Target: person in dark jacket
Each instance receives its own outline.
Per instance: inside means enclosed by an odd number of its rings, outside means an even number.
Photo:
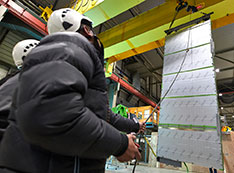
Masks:
[[[119,161],[128,161],[135,158],[140,159],[140,154],[137,147],[134,142],[135,137],[132,134],[126,135],[118,131],[119,130],[128,132],[133,131],[139,131],[140,125],[112,113],[108,107],[107,91],[104,72],[102,63],[103,57],[103,53],[101,44],[93,33],[90,20],[71,9],[61,9],[53,12],[48,22],[48,30],[50,35],[43,38],[38,46],[29,53],[25,59],[24,64],[19,79],[19,85],[14,96],[9,119],[10,123],[4,136],[0,150],[0,163],[1,171],[10,172],[33,173],[78,173],[104,172],[106,158],[112,155],[116,156]],[[59,32],[61,31],[74,31],[72,32]]]
[[[16,66],[19,70],[10,75],[6,76],[4,79],[2,79],[0,83],[2,83],[0,86],[0,134],[0,142],[1,140],[6,128],[8,125],[9,124],[7,120],[8,116],[9,116],[12,99],[13,94],[17,86],[18,81],[19,71],[22,66],[23,62],[23,58],[39,43],[39,41],[34,39],[29,39],[18,42],[13,48],[12,55],[13,59]]]

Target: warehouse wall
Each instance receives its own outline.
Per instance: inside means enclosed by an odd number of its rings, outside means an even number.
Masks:
[[[8,71],[6,67],[1,65],[0,66],[0,80],[6,76],[7,75],[7,71]]]

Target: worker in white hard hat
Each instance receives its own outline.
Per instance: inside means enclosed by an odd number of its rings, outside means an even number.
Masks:
[[[17,86],[19,73],[19,70],[12,74],[8,75],[0,81],[0,107],[0,140],[1,140],[7,126],[8,126],[8,122],[7,119],[9,115],[12,101],[12,97],[15,90]],[[39,41],[34,39],[28,39],[19,42],[15,45],[12,52],[12,56],[15,64],[18,69],[22,67],[24,57],[26,57],[29,52],[39,43]]]
[[[12,120],[5,134],[0,151],[0,166],[5,172],[40,173],[104,173],[106,159],[111,155],[116,156],[119,161],[128,161],[135,158],[140,159],[140,154],[138,149],[134,142],[135,137],[131,134],[127,135],[123,134],[119,130],[129,132],[142,130],[145,126],[112,113],[109,109],[103,64],[103,47],[100,41],[95,35],[92,28],[92,21],[86,17],[71,9],[65,8],[53,12],[48,22],[48,26],[49,36],[44,37],[40,42],[41,43],[26,56],[20,77],[18,89],[15,95],[16,99],[15,107],[12,107]]]
[[[13,49],[12,54],[13,59],[15,64],[18,69],[22,69],[20,68],[22,67],[24,58],[26,57],[31,50],[39,44],[39,41],[34,39],[27,39],[22,41],[21,41],[16,44]]]

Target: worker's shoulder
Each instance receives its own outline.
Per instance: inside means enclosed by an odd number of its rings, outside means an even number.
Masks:
[[[37,47],[41,47],[41,49],[33,49],[35,50],[31,52],[37,52],[37,51],[41,52],[47,50],[51,50],[48,52],[54,53],[56,50],[56,52],[67,51],[72,54],[77,54],[77,50],[79,52],[81,49],[85,51],[92,59],[96,60],[97,56],[96,50],[92,44],[88,41],[89,40],[79,33],[75,32],[58,32],[47,36],[42,39]]]
[[[91,49],[93,49],[93,47],[90,43],[84,36],[79,33],[75,32],[56,32],[58,33],[54,33],[45,37],[40,41],[39,45],[51,43],[61,42],[59,43],[66,43],[71,42],[69,43],[74,43],[78,46],[87,47]]]
[[[3,82],[2,85],[0,87],[0,95],[7,95],[5,94],[11,95],[17,86],[19,74],[19,71],[16,72],[6,77],[4,84]]]
[[[98,61],[98,57],[96,51],[94,47],[85,37],[78,33],[74,32],[59,32],[47,36],[41,40],[39,44],[26,56],[24,61],[23,72],[29,69],[34,66],[39,65],[44,65],[44,63],[54,63],[58,61],[65,61],[70,64],[76,67],[77,67],[77,65],[81,66],[85,66],[88,64],[90,67]]]

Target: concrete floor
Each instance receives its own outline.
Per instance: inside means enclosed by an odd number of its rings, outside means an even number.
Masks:
[[[154,168],[145,166],[137,165],[135,172],[136,173],[186,173],[182,171],[180,171],[173,170],[158,168]],[[123,167],[119,168],[121,169],[115,170],[106,170],[106,172],[104,173],[132,173],[133,167],[134,166],[129,166],[128,164],[127,168]],[[114,168],[109,168],[112,169]]]

